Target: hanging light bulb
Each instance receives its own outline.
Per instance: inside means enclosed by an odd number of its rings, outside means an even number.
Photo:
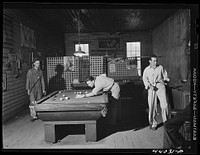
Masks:
[[[78,50],[74,52],[74,56],[77,56],[81,57],[86,54],[84,51],[82,51],[80,44],[80,21],[79,10],[78,12],[78,18],[77,23],[78,21],[78,27],[77,25],[78,29],[78,34],[79,44],[78,42],[79,45]]]
[[[85,53],[86,52],[82,51],[80,44],[79,45],[78,50],[74,52],[74,56],[76,56],[83,57],[81,56],[85,55]]]

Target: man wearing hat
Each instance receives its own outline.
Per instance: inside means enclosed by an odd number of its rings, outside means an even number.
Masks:
[[[38,100],[41,99],[43,94],[46,95],[44,79],[42,71],[40,68],[40,60],[37,58],[35,58],[33,62],[33,66],[32,68],[28,70],[27,74],[26,87],[27,92],[30,98],[30,103],[29,107],[30,109],[30,113],[32,117],[32,121],[36,120],[37,118],[35,110],[35,105],[36,105]]]

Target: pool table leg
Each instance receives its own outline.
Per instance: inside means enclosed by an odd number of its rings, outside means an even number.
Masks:
[[[51,143],[55,143],[56,141],[55,125],[56,124],[51,124],[47,123],[49,124],[44,124],[45,132],[45,141]]]
[[[96,142],[97,140],[97,132],[96,121],[91,121],[87,123],[86,122],[85,127],[86,141],[89,142]]]

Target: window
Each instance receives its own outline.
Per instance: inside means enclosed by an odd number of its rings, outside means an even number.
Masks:
[[[137,57],[137,65],[138,75],[141,76],[141,56],[140,58],[141,54],[141,43],[139,42],[126,42],[127,58],[130,57]]]
[[[89,56],[89,44],[80,44],[81,47],[81,50],[85,52],[86,53],[85,56]],[[79,45],[79,44],[75,44],[75,51],[78,51]]]

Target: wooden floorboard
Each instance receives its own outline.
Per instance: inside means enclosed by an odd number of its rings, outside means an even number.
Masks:
[[[100,139],[96,142],[89,143],[85,141],[85,133],[77,133],[70,134],[66,136],[57,143],[53,144],[47,143],[44,140],[44,125],[41,120],[37,120],[33,122],[30,121],[30,117],[28,109],[26,109],[17,116],[16,116],[10,120],[3,124],[3,149],[62,149],[110,149],[157,149],[162,148],[163,138],[163,128],[162,126],[155,131],[150,130],[148,125],[142,127],[140,123],[135,123],[135,126],[132,126],[132,122],[141,117],[135,118],[132,120],[127,120],[128,116],[124,116],[124,119],[121,124],[119,122],[117,129],[109,134]]]

